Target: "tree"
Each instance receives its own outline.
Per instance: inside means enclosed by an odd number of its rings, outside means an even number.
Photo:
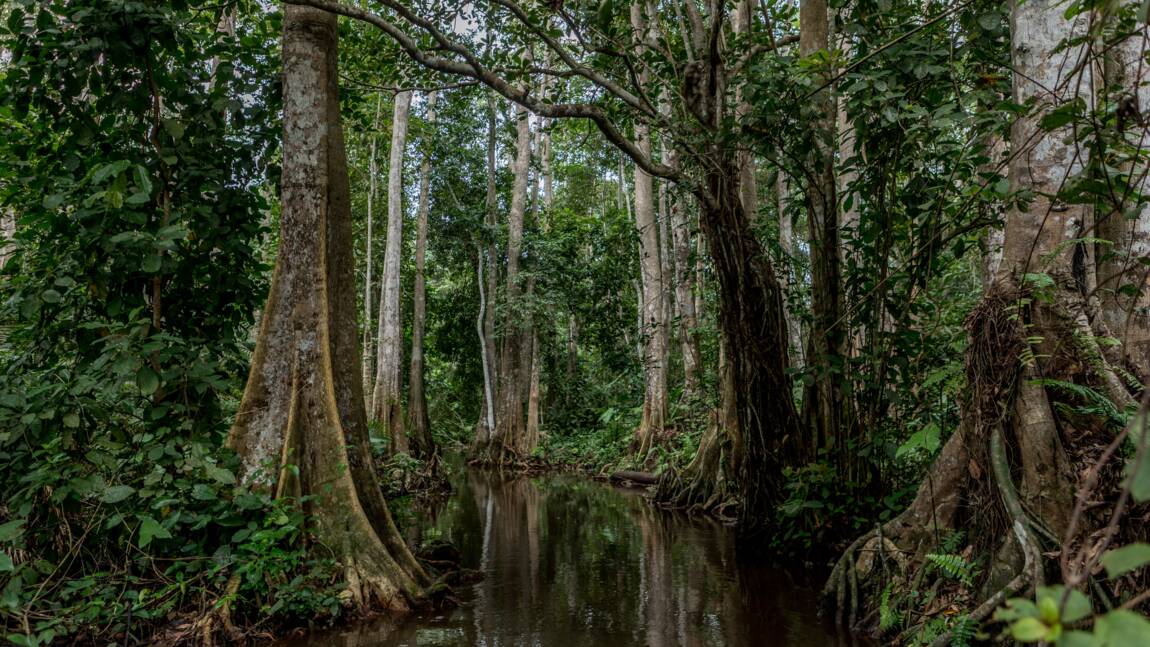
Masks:
[[[1085,110],[1092,102],[1092,50],[1082,43],[1095,18],[1087,7],[1039,1],[1013,4],[1010,17],[1013,76],[1013,104],[1028,107],[1011,125],[1008,171],[1011,200],[1006,213],[1002,261],[997,275],[965,322],[970,337],[964,365],[969,390],[960,427],[946,442],[909,507],[901,514],[854,541],[836,567],[827,586],[828,595],[873,596],[882,587],[873,582],[858,587],[856,557],[869,551],[905,550],[910,557],[899,561],[900,577],[913,578],[946,529],[964,529],[991,556],[985,589],[988,598],[971,613],[972,620],[979,623],[1007,596],[1044,580],[1043,542],[1052,537],[1055,545],[1070,546],[1095,530],[1071,523],[1074,454],[1081,456],[1089,432],[1053,398],[1055,388],[1091,394],[1118,410],[1133,408],[1133,398],[1119,375],[1122,354],[1110,351],[1095,326],[1103,322],[1092,299],[1086,232],[1091,230],[1094,195],[1074,187],[1091,173],[1092,153],[1080,147],[1073,129],[1093,129],[1092,136],[1102,136],[1113,126]],[[1112,109],[1100,103],[1099,114]],[[870,598],[849,602],[855,607]]]
[[[557,103],[541,99],[532,91],[534,84],[520,84],[500,75],[491,60],[497,53],[483,54],[453,29],[457,8],[414,7],[411,3],[385,0],[380,4],[391,13],[385,16],[329,0],[298,0],[302,4],[319,7],[372,24],[387,34],[417,63],[434,71],[476,80],[544,118],[586,118],[647,174],[678,182],[699,198],[702,226],[719,279],[720,319],[737,390],[737,408],[740,425],[740,478],[743,518],[749,526],[769,521],[781,491],[781,469],[786,457],[796,453],[791,445],[798,436],[798,417],[789,394],[791,387],[781,289],[773,269],[752,232],[748,216],[737,198],[740,188],[737,149],[729,135],[732,123],[726,88],[752,57],[772,50],[778,43],[732,54],[723,47],[723,27],[728,24],[725,2],[710,2],[705,21],[692,2],[686,5],[690,25],[685,42],[660,22],[661,40],[676,41],[679,52],[690,51],[695,61],[687,64],[676,55],[660,67],[648,60],[634,60],[619,43],[602,43],[618,55],[607,59],[622,69],[626,61],[659,73],[658,83],[677,90],[672,116],[662,116],[645,96],[657,90],[620,82],[593,64],[596,53],[588,46],[591,24],[575,22],[570,25],[585,45],[570,47],[548,33],[542,12],[552,11],[549,7],[526,8],[513,0],[500,0],[487,9],[497,21],[510,19],[517,30],[530,35],[556,59],[559,69],[547,74],[561,78],[575,77],[594,86],[603,98],[584,102]],[[664,129],[683,153],[681,171],[652,159],[616,126],[607,106],[634,120]],[[434,43],[434,51],[421,45],[423,37]]]
[[[635,226],[638,233],[640,258],[640,313],[641,357],[644,369],[645,389],[641,422],[635,436],[638,457],[643,460],[664,434],[667,422],[668,392],[667,369],[668,354],[667,343],[668,335],[665,281],[663,274],[663,253],[655,210],[653,177],[636,164],[634,171],[634,208]],[[630,21],[637,40],[635,52],[642,57],[653,34],[645,16],[654,13],[640,1],[632,4],[630,10]],[[652,139],[649,125],[640,122],[635,124],[635,140],[640,153],[652,159]],[[639,77],[639,85],[646,83],[648,74],[645,67]]]
[[[487,447],[483,449],[484,460],[493,463],[518,462],[527,456],[535,448],[526,446],[525,424],[523,406],[523,378],[520,357],[523,349],[522,312],[520,265],[526,208],[528,175],[531,156],[531,133],[527,110],[516,107],[516,138],[515,155],[512,170],[513,182],[508,220],[507,262],[505,280],[505,300],[506,316],[502,332],[502,345],[498,375],[498,405],[495,421],[495,428]]]
[[[373,273],[374,255],[373,251],[374,235],[374,202],[377,196],[378,177],[377,154],[377,137],[381,100],[377,95],[369,148],[368,178],[369,186],[367,194],[365,248],[365,260],[366,264],[364,294],[364,323],[362,349],[363,357],[363,388],[365,394],[373,391],[376,348],[375,344],[376,338],[372,333],[372,302],[374,297],[373,286]]]
[[[417,232],[415,252],[415,274],[413,294],[412,333],[412,347],[409,373],[408,422],[414,456],[424,460],[432,460],[437,450],[432,436],[425,391],[424,338],[426,323],[426,256],[430,185],[432,168],[430,141],[434,132],[436,117],[435,109],[436,93],[432,91],[427,98],[426,131],[423,156],[420,169],[420,186],[417,216]]]
[[[228,442],[241,458],[245,480],[265,483],[279,497],[299,497],[313,519],[323,552],[338,557],[353,600],[359,605],[403,610],[430,582],[395,528],[379,487],[370,453],[358,354],[349,190],[338,97],[336,16],[317,9],[289,5],[286,10],[283,38],[284,82],[284,121],[281,246],[247,384]]]
[[[373,416],[387,433],[391,443],[390,448],[393,453],[407,453],[408,441],[403,426],[402,384],[403,330],[402,324],[400,271],[402,256],[403,219],[403,165],[412,92],[402,90],[395,97],[388,181],[388,217],[387,238],[380,295],[378,343],[379,352],[375,385],[372,401]]]

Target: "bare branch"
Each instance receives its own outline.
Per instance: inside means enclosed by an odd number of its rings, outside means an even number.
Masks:
[[[677,170],[653,160],[645,154],[613,124],[607,114],[598,106],[586,103],[550,103],[531,96],[530,89],[517,87],[485,67],[471,51],[450,39],[431,22],[421,18],[392,0],[384,0],[384,4],[394,9],[401,18],[428,33],[443,50],[456,54],[464,60],[455,60],[431,54],[421,48],[411,35],[382,16],[332,0],[287,0],[289,4],[306,5],[371,24],[390,36],[417,63],[432,70],[475,79],[510,100],[532,112],[549,118],[583,118],[592,121],[608,140],[650,175],[676,181],[683,177]]]

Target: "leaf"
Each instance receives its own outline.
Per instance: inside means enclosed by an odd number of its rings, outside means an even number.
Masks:
[[[62,420],[65,427],[71,428],[75,428],[79,427],[80,423],[79,415],[75,412],[69,412],[64,415]]]
[[[57,290],[51,289],[46,289],[41,295],[41,299],[46,303],[54,304],[59,303],[62,299],[62,295]]]
[[[1026,617],[1020,619],[1012,624],[1010,628],[1011,634],[1016,640],[1026,643],[1031,643],[1038,642],[1046,638],[1049,628],[1038,619],[1031,617]]]
[[[133,494],[136,490],[132,486],[124,485],[117,485],[105,489],[101,497],[102,502],[111,504],[120,502]]]
[[[1142,543],[1134,543],[1120,548],[1108,551],[1102,556],[1101,560],[1107,571],[1109,578],[1113,579],[1150,563],[1150,544]]]
[[[1096,647],[1098,643],[1094,635],[1084,631],[1070,631],[1062,634],[1057,641],[1057,647]]]
[[[212,500],[217,498],[214,490],[206,485],[201,483],[202,484],[197,484],[193,487],[192,496],[198,500]]]
[[[178,140],[182,137],[185,131],[185,126],[176,119],[164,119],[163,122],[164,127],[173,138]]]
[[[23,526],[26,520],[24,519],[16,519],[0,525],[0,542],[11,542],[20,537],[24,531]]]
[[[0,573],[14,571],[14,564],[12,558],[6,553],[0,550]]]
[[[158,375],[149,366],[143,366],[137,371],[136,378],[136,383],[142,394],[149,395],[155,392],[159,386],[160,380]]]
[[[130,166],[129,160],[120,160],[101,167],[94,172],[92,178],[92,183],[99,184],[109,177],[113,176],[117,176]]]
[[[1150,451],[1148,451],[1137,466],[1136,472],[1135,467],[1138,458],[1131,459],[1127,461],[1125,487],[1129,488],[1132,496],[1136,502],[1141,503],[1150,499]]]
[[[1150,620],[1134,612],[1126,610],[1116,610],[1099,617],[1095,623],[1095,635],[1099,640],[1099,644],[1106,647],[1144,647],[1150,644]]]
[[[172,537],[169,531],[150,516],[139,516],[141,522],[139,527],[138,544],[139,548],[144,548],[149,545],[154,538],[164,539]]]
[[[61,206],[64,200],[64,195],[57,193],[45,196],[42,201],[42,206],[47,210],[54,210]]]
[[[1038,610],[1033,601],[1025,598],[1013,598],[1008,600],[1005,607],[1001,607],[996,610],[994,614],[994,620],[1004,622],[1008,622],[1025,617],[1030,617],[1037,618],[1039,614]]]
[[[154,273],[160,270],[161,264],[161,260],[159,256],[155,255],[149,255],[144,258],[141,265],[142,272],[150,273]]]
[[[236,483],[235,475],[230,471],[224,468],[214,465],[209,465],[205,467],[205,471],[208,477],[222,484],[231,485]]]
[[[1060,614],[1057,613],[1058,605],[1062,604],[1062,600],[1065,590],[1065,586],[1057,585],[1048,587],[1038,587],[1036,596],[1039,602],[1039,608],[1043,608],[1043,603],[1052,603],[1056,612],[1055,617],[1047,621],[1051,624],[1058,622],[1065,624],[1072,623],[1092,615],[1092,607],[1088,598],[1080,591],[1076,589],[1071,589]]]

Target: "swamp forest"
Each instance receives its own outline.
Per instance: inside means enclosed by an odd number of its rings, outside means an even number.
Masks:
[[[0,4],[0,628],[9,645],[708,645],[803,647],[824,645],[1148,647],[1150,631],[1150,0],[3,0]]]

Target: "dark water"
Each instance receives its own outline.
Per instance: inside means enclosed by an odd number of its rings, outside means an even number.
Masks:
[[[741,562],[736,556],[733,530],[720,524],[654,509],[638,493],[568,475],[505,479],[489,472],[467,471],[458,478],[450,501],[423,520],[407,520],[409,539],[445,538],[460,548],[464,566],[484,570],[486,579],[456,591],[462,605],[452,611],[397,620],[385,619],[299,641],[294,645],[393,646],[646,646],[703,645],[800,647],[851,644],[818,618],[814,583],[800,574]]]

